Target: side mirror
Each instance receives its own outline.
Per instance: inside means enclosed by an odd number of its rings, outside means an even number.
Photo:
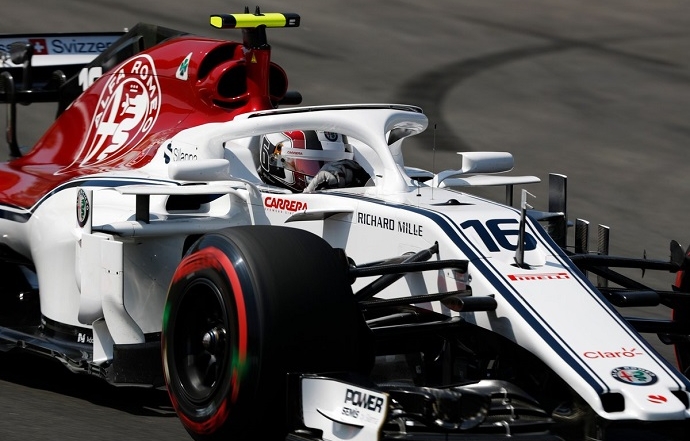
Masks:
[[[29,63],[33,55],[33,46],[29,42],[21,41],[11,43],[8,47],[11,61],[15,64],[19,65],[23,65],[25,63]]]
[[[11,61],[15,64],[22,65],[22,78],[23,76],[22,84],[23,90],[30,90],[32,85],[31,74],[31,61],[34,51],[33,46],[28,42],[21,41],[12,43],[8,46]]]

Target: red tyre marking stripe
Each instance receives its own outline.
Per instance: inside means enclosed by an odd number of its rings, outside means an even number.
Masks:
[[[242,376],[246,368],[248,337],[248,332],[246,312],[246,307],[239,278],[231,262],[224,252],[214,247],[209,247],[198,251],[187,257],[182,261],[175,272],[172,284],[202,269],[213,268],[226,274],[232,290],[237,309],[238,346],[236,354],[232,355],[231,376],[231,395],[223,401],[213,416],[203,422],[196,422],[181,414],[178,415],[183,424],[197,433],[213,433],[225,422],[230,411],[230,406],[235,404],[237,400]],[[170,393],[173,406],[178,409],[177,401]]]

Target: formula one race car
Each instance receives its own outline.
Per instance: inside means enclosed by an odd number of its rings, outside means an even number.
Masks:
[[[243,42],[216,40],[141,23],[123,34],[1,35],[0,100],[8,104],[8,140],[13,158],[0,165],[0,350],[29,351],[56,358],[72,371],[95,375],[115,385],[166,386],[181,422],[194,439],[389,440],[540,440],[685,439],[690,430],[690,282],[686,252],[672,241],[669,261],[608,256],[606,228],[600,227],[599,250],[589,252],[587,221],[567,219],[564,175],[551,174],[548,210],[532,210],[522,189],[518,204],[513,204],[515,186],[539,182],[537,177],[505,175],[514,166],[511,154],[500,152],[463,152],[455,169],[434,173],[406,166],[401,151],[406,138],[426,130],[427,119],[421,109],[410,105],[374,104],[302,107],[299,93],[288,91],[286,71],[271,61],[266,28],[299,26],[297,14],[264,14],[257,12],[210,16],[213,27],[243,29]],[[32,149],[22,153],[16,139],[16,105],[56,101],[59,117]],[[668,290],[653,289],[625,275],[626,268],[665,271],[676,275]],[[675,314],[671,320],[637,319],[620,314],[625,306],[669,306]],[[90,46],[99,54],[84,61],[60,54],[58,41]],[[641,333],[656,335],[676,349],[676,363],[662,357]],[[493,201],[470,192],[481,186],[504,186],[507,200]],[[574,226],[574,246],[569,245],[569,226]]]

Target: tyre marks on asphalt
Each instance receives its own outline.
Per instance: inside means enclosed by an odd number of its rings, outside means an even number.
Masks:
[[[452,89],[468,79],[492,69],[528,59],[579,49],[584,49],[608,57],[617,58],[624,62],[635,64],[639,63],[658,68],[655,73],[688,80],[687,75],[674,70],[683,66],[662,59],[622,50],[612,46],[641,39],[685,37],[685,34],[671,33],[636,36],[614,37],[589,40],[575,39],[475,17],[466,17],[461,18],[471,24],[494,28],[500,31],[546,40],[546,43],[513,48],[453,62],[433,69],[415,77],[403,84],[396,95],[398,102],[413,103],[421,107],[429,119],[430,126],[436,130],[427,130],[409,141],[417,147],[432,145],[437,146],[441,150],[446,149],[472,151],[473,147],[444,120],[442,109],[446,96]]]

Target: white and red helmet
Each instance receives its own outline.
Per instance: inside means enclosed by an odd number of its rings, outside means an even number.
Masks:
[[[262,135],[259,159],[260,164],[258,172],[262,179],[267,183],[288,188],[295,192],[302,192],[313,178],[326,163],[344,159],[353,159],[353,150],[345,135],[333,132],[306,130],[302,131],[292,131]]]

